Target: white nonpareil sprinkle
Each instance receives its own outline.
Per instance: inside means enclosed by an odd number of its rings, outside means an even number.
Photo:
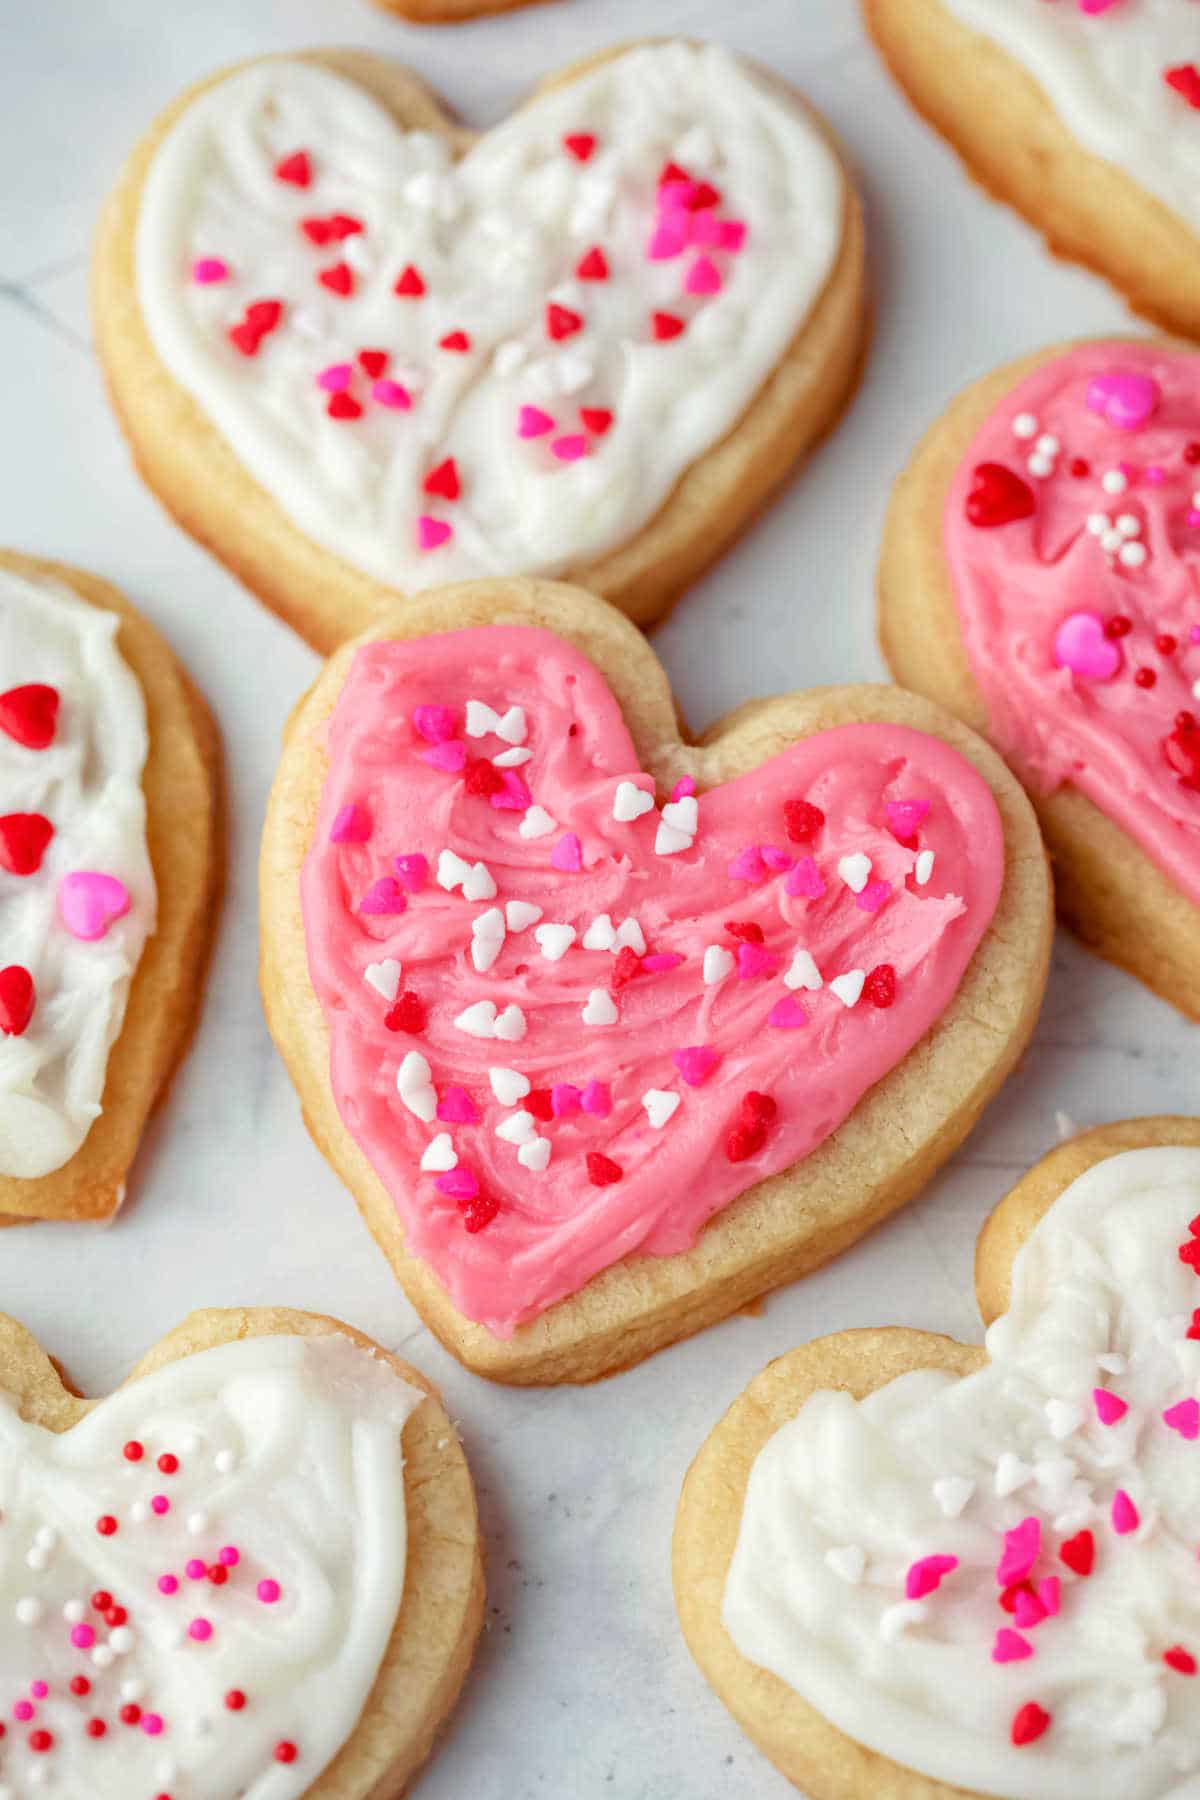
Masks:
[[[668,1122],[680,1105],[681,1097],[678,1093],[667,1090],[649,1089],[642,1097],[642,1105],[651,1126],[659,1130]]]

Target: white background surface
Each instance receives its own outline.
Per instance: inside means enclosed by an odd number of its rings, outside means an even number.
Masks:
[[[355,43],[410,61],[473,122],[495,119],[535,75],[596,47],[649,29],[710,34],[758,57],[804,88],[841,132],[861,176],[868,206],[876,333],[865,382],[848,418],[770,514],[682,605],[655,640],[694,727],[762,692],[883,673],[873,637],[872,567],[887,488],[916,434],[959,386],[991,365],[1051,338],[1130,326],[1120,302],[1086,274],[1052,264],[1028,229],[984,200],[888,85],[848,0],[567,0],[472,26],[416,29],[348,0],[0,0],[0,542],[84,565],[118,584],[165,631],[213,703],[225,738],[232,803],[231,879],[201,1025],[193,1051],[137,1162],[129,1206],[109,1229],[39,1226],[0,1237],[0,1304],[30,1325],[87,1390],[101,1391],[193,1305],[278,1302],[336,1313],[413,1358],[440,1384],[461,1427],[480,1489],[490,1560],[489,1630],[446,1744],[419,1785],[421,1800],[715,1800],[734,1793],[776,1800],[793,1792],[744,1739],[692,1667],[677,1630],[669,1583],[669,1530],[688,1460],[723,1409],[767,1359],[816,1334],[853,1325],[903,1323],[977,1337],[970,1268],[977,1224],[1014,1178],[1056,1139],[1056,1110],[1078,1123],[1195,1107],[1194,1033],[1166,1006],[1060,937],[1047,1005],[1031,1052],[965,1149],[918,1204],[826,1271],[769,1300],[761,1317],[736,1319],[592,1391],[505,1392],[465,1374],[420,1327],[341,1189],[305,1136],[290,1086],[265,1031],[256,988],[255,859],[260,822],[286,712],[318,666],[310,653],[169,523],[135,477],[108,411],[88,341],[85,259],[95,211],[133,137],[180,87],[228,59],[312,43]]]

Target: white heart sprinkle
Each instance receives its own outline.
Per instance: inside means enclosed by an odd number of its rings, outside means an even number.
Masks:
[[[871,874],[872,864],[871,859],[862,852],[856,852],[843,857],[838,861],[838,873],[844,883],[856,894],[863,891]]]
[[[432,1123],[436,1117],[437,1099],[435,1089],[431,1086],[415,1088],[400,1093],[400,1097],[406,1108],[424,1123]]]
[[[880,1637],[885,1641],[893,1642],[912,1626],[922,1623],[928,1617],[929,1607],[926,1601],[902,1601],[888,1608],[880,1615],[878,1628]]]
[[[441,1131],[430,1141],[420,1159],[420,1169],[429,1172],[446,1172],[456,1167],[458,1159],[449,1134]]]
[[[562,958],[574,942],[577,934],[575,928],[569,925],[560,923],[546,923],[536,927],[534,935],[544,958],[554,963]]]
[[[933,1496],[944,1517],[953,1519],[959,1517],[975,1493],[975,1482],[961,1477],[949,1476],[935,1480],[932,1485]]]
[[[693,795],[686,795],[675,801],[663,805],[661,812],[662,820],[668,825],[693,837],[698,829],[698,799]]]
[[[481,1038],[490,1038],[496,1036],[496,1007],[494,1001],[482,1000],[471,1004],[455,1018],[454,1023],[457,1028],[469,1035]]]
[[[616,933],[609,914],[601,914],[594,918],[586,930],[582,940],[582,945],[585,949],[597,951],[611,950],[616,942]]]
[[[1025,1463],[1011,1451],[1004,1451],[997,1461],[994,1478],[994,1489],[998,1497],[1006,1497],[1025,1485],[1033,1476],[1032,1466]]]
[[[838,976],[829,983],[830,989],[847,1008],[853,1007],[860,998],[866,978],[865,971],[856,969]]]
[[[488,1069],[489,1080],[494,1096],[503,1105],[514,1105],[531,1091],[531,1083],[524,1075],[513,1069],[501,1066],[493,1066]]]
[[[808,949],[798,948],[794,953],[791,963],[783,978],[784,984],[791,990],[803,988],[809,991],[817,991],[823,986],[822,979],[814,959]]]
[[[649,1089],[642,1097],[642,1104],[651,1126],[659,1130],[668,1122],[680,1105],[681,1097],[678,1093],[667,1090]]]
[[[556,829],[556,820],[539,805],[535,804],[527,809],[518,828],[520,837],[526,840],[537,839]]]
[[[492,733],[497,733],[500,721],[496,712],[489,706],[477,700],[469,699],[466,705],[466,716],[465,729],[468,736],[477,738]]]
[[[496,1018],[493,1035],[498,1039],[506,1041],[518,1041],[524,1037],[526,1029],[525,1015],[517,1005],[509,1005]]]
[[[501,768],[518,767],[532,759],[533,752],[527,748],[514,747],[506,751],[497,754],[492,759],[494,765]]]
[[[460,886],[471,872],[471,865],[448,848],[441,851],[438,858],[436,879],[441,887],[448,891]]]
[[[519,901],[508,901],[505,907],[505,917],[508,929],[514,932],[522,931],[542,917],[544,909],[531,903]]]
[[[847,1584],[856,1585],[860,1583],[865,1572],[867,1560],[865,1552],[858,1546],[831,1547],[826,1553],[824,1560],[831,1571]]]
[[[517,1161],[526,1168],[536,1172],[543,1172],[550,1161],[552,1147],[549,1139],[544,1137],[536,1137],[518,1147]]]
[[[654,849],[656,854],[667,855],[690,849],[694,840],[692,836],[666,823],[660,821],[656,834]]]
[[[510,745],[518,746],[524,744],[527,734],[526,716],[523,707],[514,704],[499,719],[494,729],[499,736]]]
[[[472,900],[483,900],[495,897],[497,890],[496,884],[490,872],[482,861],[478,861],[470,867],[462,882],[462,892],[465,898]]]
[[[615,948],[630,947],[640,956],[645,955],[646,943],[639,923],[633,918],[626,918],[617,931],[615,937]]]
[[[424,1056],[415,1051],[409,1051],[403,1059],[396,1074],[396,1089],[401,1094],[430,1085],[431,1079],[431,1068]]]
[[[394,1000],[398,991],[403,967],[398,959],[388,958],[376,963],[369,964],[364,971],[364,980],[386,1000],[390,1002]]]
[[[932,875],[935,862],[935,853],[931,850],[923,850],[917,855],[914,871],[915,879],[918,885],[927,885]]]
[[[705,985],[715,985],[724,980],[734,967],[734,957],[728,949],[719,945],[708,945],[704,952],[702,966],[702,975]]]
[[[492,967],[502,950],[505,936],[505,919],[499,908],[491,908],[473,921],[472,930],[473,937],[471,950],[474,967],[478,972],[485,972]]]
[[[1074,1434],[1084,1424],[1085,1416],[1083,1407],[1055,1398],[1046,1402],[1045,1411],[1051,1435],[1056,1441],[1062,1441]]]
[[[536,1122],[533,1114],[523,1109],[511,1114],[496,1127],[494,1135],[506,1142],[519,1145],[530,1141],[536,1134]]]
[[[605,990],[597,988],[591,990],[587,1002],[581,1012],[582,1021],[586,1024],[600,1026],[615,1023],[618,1017],[618,1009],[610,994]]]
[[[648,792],[627,779],[618,783],[614,796],[613,809],[613,818],[620,822],[631,822],[653,809],[654,797],[652,792]]]

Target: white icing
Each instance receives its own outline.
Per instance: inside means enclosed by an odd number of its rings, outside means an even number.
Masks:
[[[423,1396],[347,1338],[272,1336],[234,1342],[182,1359],[117,1392],[61,1436],[27,1423],[0,1400],[0,1707],[9,1729],[0,1744],[0,1782],[22,1797],[42,1778],[62,1800],[146,1800],[166,1789],[177,1800],[292,1800],[305,1793],[356,1726],[399,1612],[407,1555],[401,1429]],[[184,1574],[190,1557],[214,1564],[225,1545],[240,1552],[222,1587]],[[158,1736],[119,1721],[119,1707],[132,1700],[165,1723]],[[112,1628],[90,1604],[96,1590],[108,1591],[129,1616]],[[30,1721],[15,1722],[13,1704],[29,1697],[31,1680],[49,1684]],[[73,1621],[96,1629],[92,1650],[70,1644]],[[279,1582],[279,1600],[265,1605],[255,1591],[265,1577]],[[38,1728],[52,1733],[53,1749],[38,1754],[27,1741]],[[211,1622],[212,1637],[196,1642],[187,1627],[198,1616]],[[176,1474],[159,1473],[156,1458],[166,1450],[181,1458]],[[290,1765],[274,1760],[275,1745],[293,1742],[298,1754]],[[118,1532],[103,1538],[95,1521],[107,1512],[118,1520]],[[109,1730],[98,1740],[85,1735],[89,1717],[104,1718]],[[168,1571],[179,1578],[179,1592],[164,1596],[156,1583]],[[67,1684],[75,1674],[88,1677],[91,1693],[74,1697]],[[126,1461],[122,1447],[132,1439],[145,1446],[141,1462]],[[224,1696],[236,1688],[247,1696],[243,1710],[228,1709]],[[158,1517],[146,1503],[165,1492],[171,1511]]]
[[[0,1175],[40,1177],[62,1166],[76,1152],[101,1109],[108,1056],[122,1026],[131,978],[156,918],[156,889],[146,844],[146,814],[141,779],[149,745],[141,688],[116,647],[117,615],[85,603],[57,585],[32,582],[0,570],[0,692],[31,684],[50,684],[61,696],[56,733],[47,749],[33,751],[0,731],[0,813],[40,813],[55,828],[38,873],[19,877],[0,867],[0,966],[21,965],[32,975],[37,993],[36,1010],[23,1036],[0,1035]],[[78,870],[104,873],[122,880],[131,895],[131,908],[96,941],[81,941],[64,927],[57,909],[60,878]]]
[[[843,1393],[819,1392],[764,1446],[754,1464],[724,1598],[724,1622],[741,1654],[780,1677],[850,1737],[937,1780],[1010,1800],[1192,1800],[1200,1796],[1200,1698],[1195,1681],[1164,1666],[1163,1651],[1180,1644],[1200,1659],[1200,1448],[1163,1424],[1162,1410],[1200,1392],[1200,1343],[1185,1338],[1200,1283],[1177,1253],[1200,1209],[1200,1149],[1130,1151],[1094,1166],[1056,1200],[1014,1262],[1012,1307],[986,1334],[991,1366],[961,1381],[931,1370],[911,1372],[857,1403]],[[1062,1611],[1024,1632],[1035,1655],[998,1666],[991,1659],[994,1632],[1015,1623],[996,1603],[1001,1534],[1031,1515],[1041,1519],[1043,1552],[1034,1575],[1062,1579]],[[900,1642],[888,1642],[911,1563],[931,1553],[955,1555],[960,1563],[906,1624]],[[1095,1571],[1081,1580],[1059,1561],[1058,1545],[1085,1526],[1095,1534]],[[1012,1718],[1029,1701],[1052,1714],[1046,1735],[1020,1749],[1009,1742]],[[1092,1398],[1094,1387],[1110,1388],[1130,1404],[1127,1416],[1111,1428],[1098,1423]],[[1142,1519],[1136,1533],[1117,1536],[1111,1524],[1112,1499],[1122,1488]],[[865,1573],[855,1587],[827,1559],[850,1548],[866,1553]],[[1064,1422],[1055,1403],[1078,1410],[1087,1422],[1063,1439],[1053,1429]]]
[[[400,128],[362,89],[315,65],[273,59],[230,76],[189,105],[156,152],[143,192],[136,237],[138,302],[159,358],[223,432],[243,464],[304,533],[373,576],[405,589],[487,574],[558,573],[623,543],[656,513],[687,466],[726,435],[782,356],[821,292],[840,246],[844,200],[839,164],[804,110],[724,50],[676,42],[634,49],[521,109],[455,163],[442,138]],[[688,171],[720,187],[720,216],[747,224],[742,251],[711,250],[724,284],[716,295],[684,294],[696,247],[667,261],[647,261],[659,172],[670,158],[699,149],[708,153]],[[371,403],[369,382],[356,373],[352,391],[366,411],[352,423],[329,418],[317,373],[381,347],[413,402],[408,412]],[[283,299],[286,318],[253,358],[243,358],[226,339],[249,301]],[[579,406],[611,409],[616,421],[577,462],[556,461],[549,445],[580,430]],[[365,233],[318,250],[305,239],[298,221],[338,211],[361,219]],[[463,494],[453,505],[421,494],[424,474],[453,455]],[[356,246],[357,292],[343,300],[318,284],[317,271],[349,256]],[[313,185],[302,191],[273,177],[278,159],[302,147],[312,156]],[[553,343],[544,324],[548,299],[582,313],[586,329]],[[418,552],[415,521],[424,513],[453,524],[454,537],[435,552]],[[523,441],[515,430],[521,406],[534,405],[557,420],[553,433]],[[613,271],[608,281],[576,280],[575,265],[592,245],[601,245]],[[206,286],[190,279],[195,258],[223,258],[233,278]],[[689,320],[682,337],[652,342],[650,320],[657,309]],[[424,299],[398,299],[392,284],[409,263],[427,280]],[[594,132],[597,151],[581,164],[563,150],[564,134]],[[470,354],[447,353],[437,343],[453,329],[470,334]]]
[[[948,11],[1019,61],[1035,78],[1069,131],[1087,151],[1119,167],[1195,229],[1200,229],[1200,118],[1184,97],[1166,84],[1164,70],[1200,61],[1200,10],[1192,0],[1118,0],[1101,14],[1086,14],[1075,0],[942,0]]]

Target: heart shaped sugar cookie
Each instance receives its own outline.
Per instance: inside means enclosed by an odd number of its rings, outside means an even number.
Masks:
[[[1193,574],[1200,538],[1200,356],[1172,344],[1119,339],[1052,348],[997,371],[966,390],[928,431],[894,490],[879,564],[880,626],[884,651],[896,679],[937,700],[992,738],[1031,792],[1055,865],[1059,910],[1085,940],[1194,1017],[1200,1017],[1200,615]],[[1028,509],[997,520],[978,516],[979,469],[996,467],[1028,495]]]
[[[1180,0],[946,0],[862,0],[868,26],[891,72],[916,107],[952,143],[970,171],[992,194],[1013,206],[1044,235],[1052,251],[1090,266],[1122,290],[1132,307],[1165,327],[1192,337],[1200,335],[1200,206],[1197,199],[1200,141],[1200,17]]]
[[[163,641],[117,592],[80,571],[0,552],[0,1219],[104,1218],[117,1209],[146,1119],[168,1082],[194,1025],[220,887],[219,753],[214,728],[203,702]]]
[[[467,585],[397,606],[370,635],[339,652],[295,716],[270,805],[262,855],[263,989],[271,1028],[300,1092],[307,1120],[427,1322],[471,1368],[514,1382],[588,1378],[627,1364],[828,1259],[917,1190],[967,1130],[1029,1036],[1044,982],[1049,930],[1046,867],[1029,812],[995,759],[933,707],[887,688],[838,689],[749,704],[694,745],[681,739],[668,684],[645,640],[609,607],[567,586],[516,581]],[[398,870],[404,908],[383,916],[361,901]]]
[[[1200,1121],[1161,1117],[1099,1127],[1056,1149],[1023,1178],[992,1215],[979,1239],[975,1280],[987,1330],[986,1351],[915,1330],[866,1329],[823,1338],[774,1361],[740,1396],[703,1446],[684,1484],[674,1535],[675,1593],[686,1640],[709,1682],[764,1753],[813,1800],[1186,1800],[1200,1773],[1200,1637],[1192,1598],[1199,1513],[1200,1359]]]
[[[740,530],[845,404],[861,358],[864,319],[861,222],[856,199],[827,129],[788,87],[718,48],[677,40],[622,47],[561,72],[495,130],[479,138],[460,127],[412,73],[382,59],[341,51],[260,60],[219,74],[172,106],[134,153],[101,223],[94,282],[97,340],[118,411],[143,473],[176,517],[321,650],[331,650],[402,593],[470,577],[571,573],[645,623],[660,615]]]
[[[404,1789],[456,1699],[482,1622],[483,1580],[473,1487],[461,1446],[436,1394],[417,1372],[337,1321],[284,1308],[196,1312],[158,1344],[114,1395],[91,1403],[75,1398],[27,1331],[0,1315],[0,1677],[7,1728],[0,1750],[0,1780],[13,1795],[42,1788],[106,1800],[175,1796],[219,1800],[235,1791],[250,1800],[363,1800]]]

